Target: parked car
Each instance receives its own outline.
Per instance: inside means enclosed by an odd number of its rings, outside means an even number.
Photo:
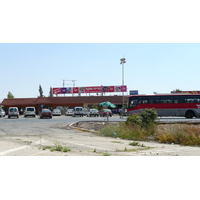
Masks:
[[[108,115],[111,117],[112,117],[112,113],[110,109],[103,109],[99,111],[99,115],[102,117],[104,117]]]
[[[19,111],[17,107],[9,107],[8,110],[8,118],[12,117],[16,117],[19,118]]]
[[[74,107],[73,117],[77,116],[78,115],[81,117],[83,117],[83,107]]]
[[[6,115],[4,110],[2,109],[0,109],[0,117],[5,117],[5,115]]]
[[[35,117],[36,116],[36,112],[35,107],[26,107],[24,111],[24,117],[31,116]]]
[[[96,116],[94,117],[99,117],[99,111],[96,109],[89,109],[88,114],[87,112],[87,117]]]
[[[61,110],[59,109],[54,109],[52,113],[53,116],[61,116]]]
[[[41,119],[45,117],[46,118],[52,118],[52,114],[51,110],[47,109],[42,109],[41,114],[40,112],[40,117]]]
[[[83,109],[83,115],[86,116],[88,112],[88,109],[84,108]]]
[[[74,109],[69,109],[65,112],[65,116],[72,116],[74,111]]]

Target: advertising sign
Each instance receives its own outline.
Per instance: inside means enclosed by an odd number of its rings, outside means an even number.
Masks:
[[[71,87],[53,88],[52,90],[54,95],[55,94],[70,94],[75,93],[73,94],[86,93],[100,93],[104,92],[102,93],[109,92],[127,92],[127,86],[125,85],[123,86],[100,86],[84,87]]]
[[[126,92],[127,91],[127,87],[124,85],[125,86],[121,86],[121,92]]]
[[[138,90],[130,90],[129,93],[130,91],[130,95],[138,95]]]
[[[53,88],[52,90],[53,94],[61,94],[61,88]]]
[[[200,91],[173,91],[170,93],[179,93],[192,94],[200,94]]]
[[[84,89],[85,93],[101,93],[102,91],[102,86],[96,86],[94,87],[85,87]]]

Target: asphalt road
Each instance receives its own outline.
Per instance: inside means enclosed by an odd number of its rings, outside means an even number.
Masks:
[[[112,138],[97,136],[94,133],[77,130],[70,127],[69,125],[74,122],[81,121],[98,121],[103,123],[107,119],[100,117],[80,117],[60,116],[56,116],[51,119],[39,119],[39,117],[33,118],[31,117],[25,118],[21,115],[19,119],[13,118],[10,119],[6,118],[0,118],[0,155],[3,156],[75,156],[100,156],[104,155],[119,156],[177,156],[200,155],[199,147],[187,147],[178,145],[166,144],[162,144],[154,142],[139,142],[142,146],[133,146],[129,145],[132,141],[128,140],[124,140],[117,138]],[[57,143],[70,149],[70,152],[50,151],[49,149],[43,150],[42,148],[46,146],[55,146]],[[108,119],[110,120],[115,121],[125,121],[127,118],[120,119],[119,116],[114,116]]]

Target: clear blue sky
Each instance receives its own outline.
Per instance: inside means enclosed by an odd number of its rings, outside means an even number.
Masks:
[[[174,89],[189,90],[200,90],[198,77],[198,73],[200,62],[200,47],[199,40],[200,30],[198,26],[199,12],[197,1],[191,0],[190,2],[177,0],[163,2],[156,0],[131,1],[127,0],[122,1],[103,0],[98,5],[93,1],[87,0],[83,2],[79,0],[67,2],[62,0],[58,0],[56,4],[51,1],[42,0],[40,1],[36,0],[33,4],[21,0],[17,1],[12,1],[12,7],[9,2],[2,2],[0,16],[3,19],[0,24],[1,29],[0,36],[0,67],[1,71],[0,86],[0,101],[7,97],[9,91],[17,98],[37,97],[39,94],[39,85],[41,84],[45,96],[48,96],[50,87],[62,87],[63,80],[76,80],[76,87],[106,85],[104,86],[122,85],[122,67],[120,64],[120,58],[125,57],[126,61],[124,73],[125,84],[129,90],[139,90],[139,94],[151,94],[154,92],[168,93]],[[69,87],[73,85],[65,85]]]
[[[76,87],[108,85],[122,85],[122,67],[120,64],[120,58],[125,57],[126,61],[124,69],[124,80],[129,90],[139,90],[139,94],[151,94],[154,92],[162,92],[167,93],[177,88],[183,90],[200,90],[198,76],[197,76],[200,65],[200,44],[160,43],[123,43],[102,43],[69,43],[57,44],[53,43],[49,44],[30,43],[22,44],[10,43],[0,43],[0,55],[1,77],[0,82],[1,88],[0,99],[6,98],[9,90],[16,98],[29,97],[37,97],[39,94],[39,84],[41,84],[45,96],[48,96],[50,87],[62,87],[63,80],[76,80]],[[66,84],[73,84],[69,81],[65,81]],[[66,87],[72,87],[72,85],[66,85]]]

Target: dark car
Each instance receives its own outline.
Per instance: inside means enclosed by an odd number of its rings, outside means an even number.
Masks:
[[[102,117],[104,117],[108,115],[111,117],[112,117],[112,113],[110,109],[103,109],[99,111],[99,115]]]
[[[52,114],[51,110],[47,109],[42,109],[41,114],[40,112],[40,116],[41,120],[43,118],[52,118]]]

